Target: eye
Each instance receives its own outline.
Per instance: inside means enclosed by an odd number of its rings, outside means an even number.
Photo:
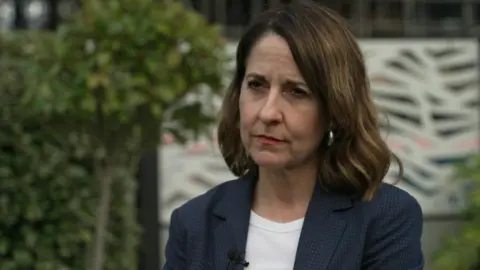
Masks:
[[[299,88],[293,88],[290,92],[293,96],[301,98],[299,97],[306,97],[308,96],[308,92],[306,90]]]
[[[256,80],[252,80],[247,82],[247,86],[251,89],[256,90],[260,89],[262,87],[262,83]]]

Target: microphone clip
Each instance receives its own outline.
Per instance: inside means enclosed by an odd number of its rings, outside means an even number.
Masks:
[[[235,266],[242,265],[240,266],[248,267],[249,264],[250,263],[245,260],[243,255],[239,253],[236,249],[230,249],[227,255],[227,262],[228,262],[227,266],[227,270],[230,270],[232,267],[235,268]]]

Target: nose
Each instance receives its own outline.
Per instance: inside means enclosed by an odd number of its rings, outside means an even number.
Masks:
[[[259,119],[263,122],[267,124],[280,122],[282,120],[281,105],[281,92],[271,88],[267,95],[265,96],[263,104],[261,109],[259,113]]]

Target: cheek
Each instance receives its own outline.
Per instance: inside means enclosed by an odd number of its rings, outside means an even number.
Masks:
[[[319,118],[319,114],[318,110],[312,110],[305,111],[297,115],[296,119],[291,119],[291,124],[295,126],[296,135],[300,141],[309,142],[308,144],[319,144],[321,140],[322,135],[325,131],[325,127],[324,122],[320,116]]]
[[[315,115],[310,118],[309,117],[309,122],[310,122],[308,126],[310,126],[311,132],[315,133],[316,134],[323,133],[325,129],[325,125],[323,119],[322,119],[317,115],[319,115],[316,111]]]
[[[240,127],[242,130],[245,129],[249,129],[253,124],[255,120],[255,111],[253,107],[251,102],[247,100],[247,98],[243,93],[242,95],[243,90],[240,95],[239,102],[239,109]]]
[[[251,128],[253,122],[252,119],[253,119],[251,110],[249,110],[249,102],[245,101],[245,97],[241,92],[239,100],[239,125],[238,127],[240,130],[241,139],[245,147],[248,143],[248,137],[249,131]]]

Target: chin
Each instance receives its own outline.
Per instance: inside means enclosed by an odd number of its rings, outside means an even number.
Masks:
[[[283,167],[288,163],[286,158],[282,156],[277,155],[268,153],[258,153],[260,154],[251,155],[252,158],[255,163],[260,167],[273,167],[271,168],[279,167]]]

